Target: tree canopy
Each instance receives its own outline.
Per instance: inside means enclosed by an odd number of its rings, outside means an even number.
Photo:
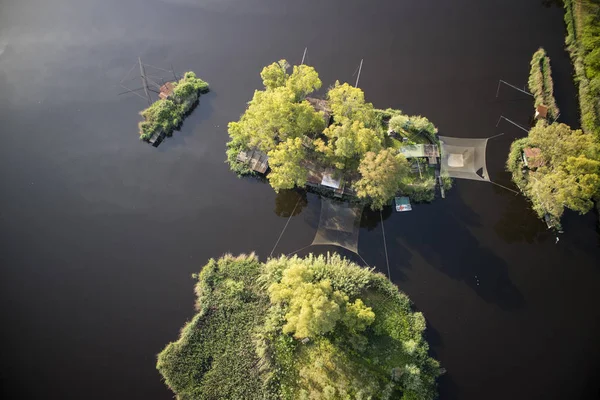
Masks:
[[[542,122],[535,126],[529,133],[528,137],[517,141],[513,143],[507,164],[508,169],[512,172],[514,181],[531,200],[535,211],[542,217],[549,215],[557,221],[561,218],[565,207],[580,213],[587,213],[593,206],[593,201],[600,199],[600,160],[598,146],[595,142],[594,137],[579,130],[571,130],[567,125],[555,123],[548,125]],[[525,169],[521,154],[526,147],[539,148],[541,155],[540,166],[532,170]]]
[[[320,88],[322,83],[313,67],[302,65],[291,68],[285,59],[263,67],[261,74],[264,90],[256,90],[245,112],[238,121],[229,123],[230,141],[227,145],[227,158],[231,168],[240,174],[253,173],[245,163],[237,161],[239,152],[257,149],[268,155],[269,168],[268,181],[276,191],[305,186],[308,175],[318,178],[328,173],[340,178],[343,194],[346,188],[355,190],[363,201],[370,202],[372,207],[380,208],[390,200],[399,189],[405,188],[416,201],[430,201],[434,195],[432,172],[424,177],[411,174],[405,159],[391,157],[404,145],[437,143],[437,129],[427,118],[420,116],[404,116],[400,110],[376,110],[371,103],[366,102],[364,92],[359,88],[337,81],[327,92],[325,100],[306,97]],[[401,178],[405,181],[424,181],[416,185],[399,185]],[[388,136],[389,129],[399,132],[404,138]],[[380,155],[377,162],[388,164],[375,168],[375,155]]]
[[[393,150],[389,149],[384,149],[378,153],[368,152],[361,161],[359,168],[361,178],[357,181],[355,185],[357,192],[358,198],[367,198],[371,200],[373,209],[380,209],[397,193],[401,186],[402,182],[402,177],[407,175],[410,168],[405,157],[399,154],[394,154]]]
[[[210,260],[196,277],[197,315],[182,328],[180,339],[167,345],[158,357],[157,367],[169,387],[180,400],[225,399],[376,399],[431,400],[436,397],[436,378],[443,372],[438,362],[428,356],[428,345],[424,338],[425,321],[423,315],[412,311],[409,299],[382,275],[360,267],[338,256],[283,257],[262,263],[253,255],[234,257],[228,255],[218,260]]]

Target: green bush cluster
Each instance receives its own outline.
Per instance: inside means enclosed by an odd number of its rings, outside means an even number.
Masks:
[[[531,62],[531,68],[528,83],[529,88],[535,99],[535,106],[542,104],[548,107],[548,116],[551,121],[556,120],[559,114],[559,110],[556,104],[553,91],[553,82],[551,74],[550,60],[543,48],[539,48],[533,55]]]
[[[175,83],[172,98],[166,99],[160,99],[155,102],[149,107],[140,113],[145,119],[139,123],[140,137],[143,140],[148,140],[156,133],[164,132],[166,135],[170,136],[174,130],[180,126],[186,113],[190,111],[199,98],[201,93],[205,93],[209,91],[209,84],[200,79],[192,72],[186,72],[181,80]]]
[[[564,0],[565,14],[565,21],[567,28],[566,42],[575,70],[575,79],[579,87],[579,97],[581,116],[581,126],[585,133],[595,134],[600,141],[600,3],[596,0]]]
[[[414,399],[426,400],[436,398],[436,378],[443,372],[438,362],[428,356],[428,345],[423,336],[426,324],[423,315],[412,310],[410,300],[382,275],[360,267],[337,255],[280,258],[261,263],[254,255],[234,257],[227,255],[218,260],[211,260],[196,277],[197,315],[185,325],[178,340],[168,345],[158,356],[157,368],[179,400],[204,399]]]

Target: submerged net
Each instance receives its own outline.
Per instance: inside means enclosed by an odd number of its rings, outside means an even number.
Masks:
[[[458,138],[439,136],[441,147],[441,170],[442,174],[453,178],[477,180],[482,181],[490,181],[486,165],[486,148],[488,139],[480,139]]]
[[[358,238],[360,227],[360,222],[362,211],[362,206],[351,205],[348,203],[336,202],[330,199],[322,198],[319,225],[313,241],[310,245],[332,245],[339,246],[358,254]]]

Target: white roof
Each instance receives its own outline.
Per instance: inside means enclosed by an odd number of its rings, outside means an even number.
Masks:
[[[322,181],[321,184],[328,187],[335,189],[339,189],[341,186],[341,179],[334,179],[332,173],[328,171],[326,171],[323,175]]]

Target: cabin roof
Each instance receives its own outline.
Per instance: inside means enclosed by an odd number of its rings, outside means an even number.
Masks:
[[[323,173],[323,177],[321,183],[324,186],[335,189],[340,189],[342,186],[342,182],[341,178],[335,178],[334,175],[334,171],[330,169],[328,169]]]
[[[399,152],[407,158],[432,157],[439,157],[439,150],[437,145],[431,144],[417,144],[413,145],[407,145],[400,148]]]
[[[523,149],[523,157],[525,165],[530,168],[537,168],[545,164],[544,163],[541,152],[541,148],[535,148],[527,147]]]
[[[535,118],[546,118],[548,113],[549,107],[542,104],[536,106],[536,109]]]
[[[237,157],[237,161],[247,164],[251,170],[264,174],[268,168],[268,156],[263,152],[257,149],[246,150],[248,151],[241,150]]]
[[[306,99],[316,111],[320,111],[323,112],[326,125],[328,125],[332,114],[332,112],[328,105],[327,101],[323,99],[319,99],[311,97],[306,97]]]
[[[162,99],[166,99],[171,96],[173,95],[174,90],[175,86],[173,82],[167,82],[160,87],[159,97]]]

